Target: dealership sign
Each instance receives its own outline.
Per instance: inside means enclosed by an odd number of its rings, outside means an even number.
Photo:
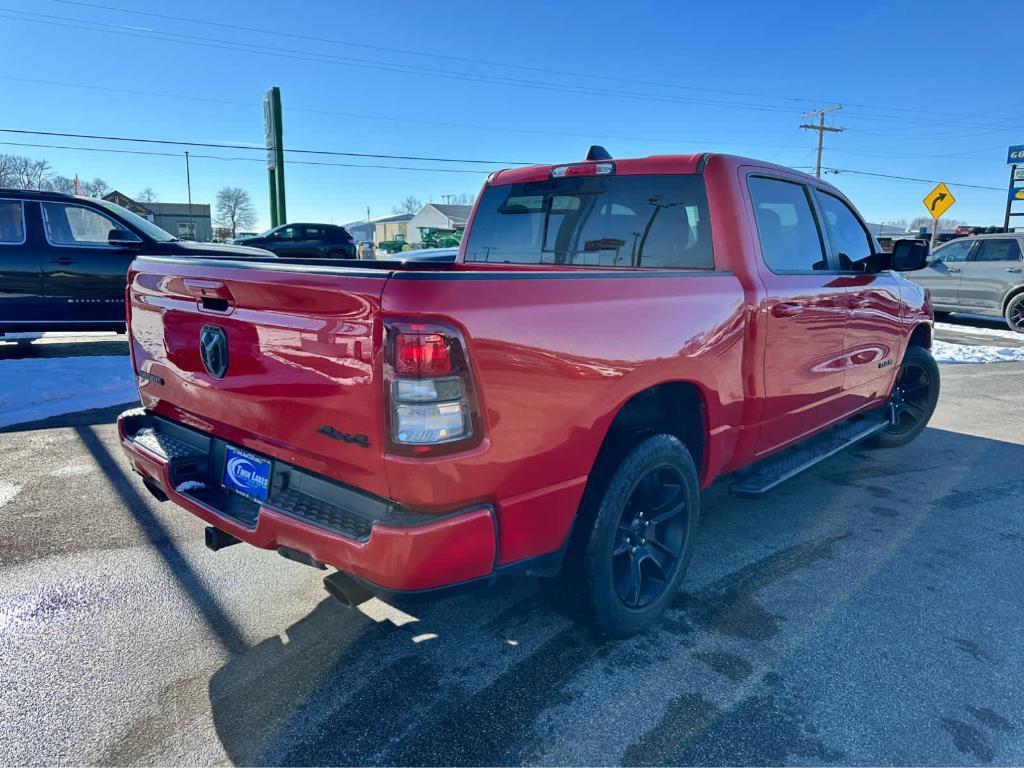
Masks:
[[[1008,153],[1007,164],[1024,164],[1024,145],[1009,146]]]

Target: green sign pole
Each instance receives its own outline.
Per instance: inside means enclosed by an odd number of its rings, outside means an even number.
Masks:
[[[277,201],[276,175],[273,168],[268,168],[269,192],[271,227],[276,227],[279,223],[278,216]]]
[[[271,89],[274,113],[274,124],[276,132],[275,141],[277,174],[277,200],[278,216],[281,224],[287,223],[284,164],[283,129],[282,106],[280,88],[276,86]]]
[[[272,228],[287,223],[284,174],[283,121],[280,88],[274,85],[266,94],[264,98],[265,136],[266,141],[271,223]]]

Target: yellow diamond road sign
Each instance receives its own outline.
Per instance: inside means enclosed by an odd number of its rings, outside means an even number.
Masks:
[[[955,200],[945,183],[940,183],[924,198],[923,203],[933,218],[937,219],[943,215],[955,202]]]

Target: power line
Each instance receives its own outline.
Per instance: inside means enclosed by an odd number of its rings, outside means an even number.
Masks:
[[[300,113],[391,122],[402,122],[412,124],[462,128],[475,130],[498,131],[536,135],[582,138],[592,142],[596,140],[615,140],[656,143],[680,144],[677,138],[659,138],[613,134],[576,133],[497,125],[429,120],[387,115],[330,110],[288,105],[288,113]],[[252,102],[237,101],[224,98],[191,96],[178,93],[166,93],[153,91],[102,86],[91,84],[4,75],[0,75],[0,80],[73,88],[104,92],[197,102],[201,103],[242,107],[248,109],[254,109],[256,105]],[[789,145],[742,142],[721,142],[725,145],[766,148],[777,148]],[[690,143],[701,143],[690,138]]]
[[[262,34],[299,40],[351,47],[380,52],[392,53],[540,73],[607,81],[691,91],[757,98],[774,99],[793,102],[809,102],[813,100],[797,97],[772,95],[628,78],[618,76],[579,72],[490,60],[375,45],[346,40],[294,33],[278,29],[261,28],[202,19],[172,15],[74,0],[51,0],[62,4],[168,20]]]
[[[230,143],[204,142],[104,135],[8,128],[0,128],[0,132],[31,135],[151,144],[224,149],[238,149],[265,152],[265,148],[248,144]],[[538,164],[534,162],[528,162],[430,157],[421,156],[347,152],[330,150],[292,149],[283,150],[295,154],[305,154],[350,157],[362,157],[372,159],[410,160],[432,162],[472,164],[481,164],[491,166],[504,165],[524,166]]]
[[[85,147],[55,144],[2,141],[0,146],[39,148],[133,155],[181,158],[181,153],[123,149],[103,147]],[[473,174],[482,175],[490,172],[483,170],[400,166],[376,164],[363,164],[314,161],[291,160],[290,165],[298,165],[374,169]],[[235,161],[264,163],[266,159],[255,157],[228,157],[216,155],[190,153],[190,159],[208,159],[222,161]]]
[[[563,70],[553,68],[483,59],[361,43],[349,40],[289,32],[281,29],[270,29],[216,21],[205,19],[172,15],[77,0],[50,0],[59,4],[187,23],[293,39],[368,50],[531,72],[621,83],[752,98],[775,100],[794,103],[810,103],[822,100],[801,97],[776,95],[637,79],[618,76]],[[928,114],[972,120],[977,119],[976,115],[917,109],[904,109],[845,101],[846,106],[865,109],[883,110],[887,113],[904,112],[919,115]],[[1016,127],[1015,123],[1006,127]]]
[[[837,174],[846,173],[889,179],[927,183],[936,184],[941,180],[912,177],[874,172],[870,172],[851,169],[833,168],[824,168],[825,173]],[[1006,187],[1000,187],[980,185],[960,182],[946,181],[944,182],[950,186],[954,186],[985,190],[992,190],[1005,192]]]
[[[8,146],[55,149],[92,152],[180,158],[181,153],[99,147],[84,147],[54,144],[0,141],[0,146]],[[291,164],[315,166],[435,172],[482,174],[488,172],[469,169],[459,169],[397,166],[372,164],[352,164],[322,161],[312,161],[292,160]],[[938,179],[928,179],[843,168],[827,167],[822,169],[825,174],[839,174],[844,173],[889,179],[926,183],[939,183]],[[248,157],[229,157],[214,155],[193,153],[189,155],[193,159],[209,159],[221,161],[265,162],[264,158]],[[988,186],[956,181],[945,181],[950,185],[960,187],[984,190],[1005,191],[1005,187]],[[810,170],[815,166],[788,166],[797,170]]]
[[[729,107],[758,111],[790,111],[791,108],[778,105],[757,104],[689,98],[565,84],[546,81],[532,81],[519,78],[469,74],[409,65],[395,64],[278,47],[272,49],[245,43],[235,43],[216,38],[106,23],[0,7],[0,18],[115,34],[149,40],[156,40],[264,56],[390,72],[478,83],[523,87],[554,92],[596,96],[606,99],[614,97],[636,100]]]
[[[532,81],[519,78],[484,76],[407,65],[393,64],[278,47],[273,48],[228,42],[221,39],[128,26],[0,7],[1,18],[115,34],[149,40],[156,40],[244,53],[398,73],[491,84],[530,88],[555,92],[595,96],[606,99],[614,97],[643,101],[690,104],[753,111],[789,112],[790,106],[675,97],[656,94],[568,85],[544,81]],[[903,123],[920,123],[931,125],[934,121],[918,121],[893,115],[894,109],[886,109],[885,113],[865,117],[874,120],[894,120]],[[973,122],[961,124],[966,128],[984,127],[985,125]],[[1008,123],[1005,128],[1017,127]]]

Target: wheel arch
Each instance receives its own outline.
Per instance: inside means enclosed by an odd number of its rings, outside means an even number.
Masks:
[[[658,383],[634,393],[620,404],[603,438],[595,465],[603,452],[607,452],[614,442],[625,443],[630,446],[647,436],[658,433],[667,433],[677,437],[690,452],[698,469],[702,469],[707,453],[708,430],[707,399],[701,387],[692,381],[673,380]]]
[[[1005,314],[1009,305],[1012,300],[1023,293],[1024,293],[1024,285],[1019,285],[1009,291],[1003,301],[1001,306],[1003,315]]]
[[[927,349],[931,349],[933,332],[932,326],[928,323],[922,323],[915,326],[908,340],[907,347],[923,347]]]
[[[616,408],[603,437],[588,478],[578,512],[568,538],[568,553],[579,552],[579,547],[584,546],[593,520],[589,519],[617,464],[630,449],[646,437],[654,434],[665,433],[675,436],[691,454],[700,478],[704,476],[708,455],[709,433],[706,394],[699,385],[691,381],[670,380],[659,383],[633,393]]]

